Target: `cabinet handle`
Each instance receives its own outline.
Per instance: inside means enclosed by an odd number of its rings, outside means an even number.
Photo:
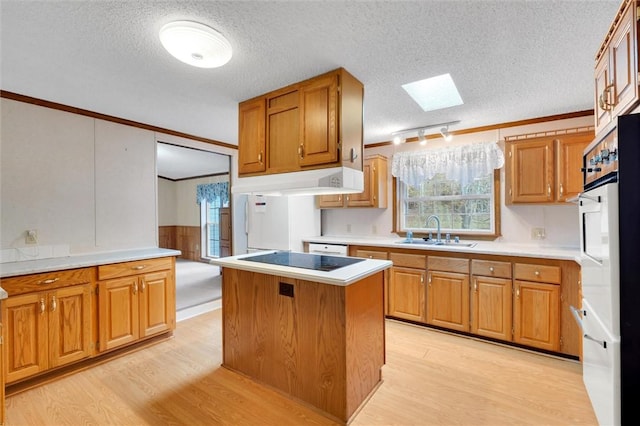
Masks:
[[[431,287],[432,278],[430,273],[428,276],[428,282]]]
[[[137,265],[139,266],[135,266],[130,269],[134,270],[141,270],[145,268],[147,266],[145,265]]]
[[[59,278],[55,278],[53,279],[49,279],[41,281],[37,284],[51,284],[56,282],[60,279]]]
[[[539,277],[540,273],[537,269],[534,273],[536,276],[537,277]]]
[[[599,98],[599,105],[602,110],[607,111],[611,111],[612,109],[615,105],[615,103],[609,102],[610,92],[613,87],[614,89],[614,85],[613,83],[606,86]]]
[[[258,162],[261,163],[262,163],[263,154],[262,150],[258,155]]]
[[[548,190],[547,188],[548,196],[551,196],[551,186],[552,185],[548,184]]]
[[[301,143],[298,148],[298,154],[301,159],[305,158],[304,157],[303,144]]]
[[[520,292],[519,287],[516,291],[516,298],[519,298]]]
[[[424,277],[425,276],[421,275],[421,284],[424,283]]]
[[[141,282],[141,292],[144,292],[146,287],[145,281],[143,279]]]
[[[477,293],[478,288],[477,283],[477,279],[475,279],[474,282],[474,291],[476,291]]]
[[[342,199],[342,195],[339,195],[338,197],[338,201],[340,201],[341,203]]]
[[[349,195],[346,196],[346,201],[349,201],[350,199]]]
[[[52,312],[56,311],[57,307],[57,301],[55,296],[52,296],[51,305],[51,312]]]
[[[138,286],[137,282],[133,284],[133,294],[136,295],[138,290]]]
[[[46,307],[44,298],[41,298],[40,301],[40,313],[43,314],[45,313]]]
[[[494,271],[494,267],[489,267],[489,270],[492,274]]]
[[[563,184],[561,183],[559,187],[560,196],[561,195],[563,195]]]

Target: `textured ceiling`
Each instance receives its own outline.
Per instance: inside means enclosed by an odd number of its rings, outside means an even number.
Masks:
[[[164,143],[157,143],[157,171],[159,176],[170,179],[175,180],[206,176],[217,174],[228,173],[230,168],[230,161],[229,156],[195,149],[182,147]]]
[[[449,121],[461,120],[453,130],[589,109],[593,108],[593,70],[595,54],[622,0],[542,1],[338,1],[1,1],[1,89],[230,143],[237,144],[237,102],[342,66],[365,84],[365,144],[389,140],[392,131]],[[194,20],[214,27],[228,38],[234,49],[233,59],[221,69],[191,68],[165,53],[156,34],[163,24],[176,19]],[[465,105],[424,113],[401,88],[402,84],[449,72],[457,85]]]

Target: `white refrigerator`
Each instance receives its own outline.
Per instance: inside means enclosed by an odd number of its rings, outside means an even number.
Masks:
[[[249,195],[247,203],[246,222],[247,244],[248,252],[253,252],[261,250],[288,250],[302,252],[303,248],[302,238],[320,236],[320,210],[315,207],[315,197],[311,195],[299,196],[271,196]]]

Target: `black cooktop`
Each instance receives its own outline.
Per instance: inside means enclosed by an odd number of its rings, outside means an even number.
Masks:
[[[333,256],[310,254],[306,253],[286,252],[275,252],[262,255],[257,255],[238,259],[249,261],[308,269],[319,271],[332,271],[362,261],[366,259]]]

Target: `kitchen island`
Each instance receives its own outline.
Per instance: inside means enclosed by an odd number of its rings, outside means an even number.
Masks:
[[[321,411],[336,421],[347,424],[381,382],[381,369],[385,361],[384,318],[384,294],[385,270],[392,266],[391,261],[369,259],[341,258],[289,252],[291,258],[302,261],[302,267],[287,266],[288,262],[281,262],[275,251],[216,259],[210,262],[222,267],[223,366],[278,390]],[[275,264],[255,261],[260,256],[268,260],[277,258]],[[356,262],[345,266],[333,264],[344,262],[336,259],[348,259]]]

